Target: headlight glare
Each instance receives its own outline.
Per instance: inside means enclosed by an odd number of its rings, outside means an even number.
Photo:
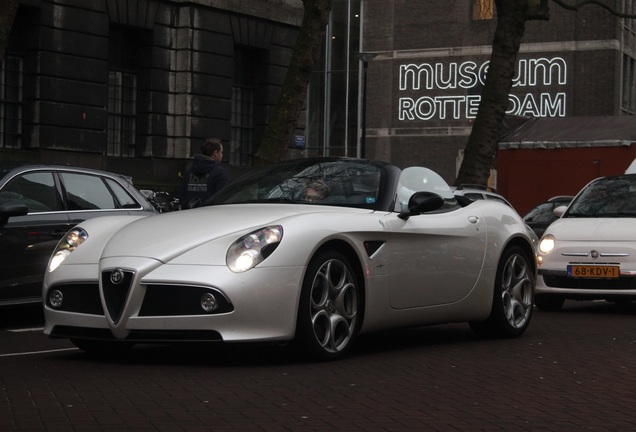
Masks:
[[[258,260],[259,254],[256,250],[247,250],[237,257],[235,264],[235,271],[242,272],[248,270],[253,267]]]
[[[64,260],[88,238],[88,234],[83,228],[75,228],[70,231],[60,240],[49,261],[48,270],[50,272],[54,271]]]
[[[270,255],[280,242],[282,238],[283,232],[282,226],[270,226],[255,231],[243,236],[233,243],[228,250],[226,257],[226,262],[230,270],[237,273],[244,272],[254,267]]]
[[[539,244],[539,251],[544,254],[548,254],[554,249],[555,245],[555,239],[553,235],[548,234],[542,238]]]

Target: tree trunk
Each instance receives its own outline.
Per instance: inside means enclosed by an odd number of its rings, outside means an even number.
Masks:
[[[256,160],[261,163],[276,162],[284,159],[287,148],[292,145],[293,137],[305,99],[313,68],[320,54],[332,4],[332,0],[304,0],[304,17],[275,110],[267,128],[264,138],[256,153]]]
[[[464,158],[455,184],[479,184],[486,185],[495,156],[504,118],[508,104],[508,97],[514,76],[518,52],[525,29],[525,24],[528,8],[528,0],[504,0],[497,3],[498,20],[493,42],[493,49],[482,95],[478,114],[473,125],[472,131],[464,151]]]

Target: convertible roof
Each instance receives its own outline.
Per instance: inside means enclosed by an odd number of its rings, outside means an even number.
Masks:
[[[636,116],[567,117],[561,118],[536,118],[514,117],[506,117],[504,124],[504,134],[499,143],[499,149],[532,148],[547,148],[602,147],[629,146],[636,143]]]

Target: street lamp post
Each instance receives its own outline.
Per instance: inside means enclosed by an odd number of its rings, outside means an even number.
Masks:
[[[368,65],[369,61],[373,60],[377,55],[376,53],[364,53],[360,52],[362,53],[358,53],[358,59],[362,62],[363,68],[363,78],[362,101],[361,126],[360,149],[360,157],[363,158],[366,156],[366,124],[367,90],[367,73]]]

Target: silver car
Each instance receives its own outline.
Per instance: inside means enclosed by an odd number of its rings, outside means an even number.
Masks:
[[[256,170],[215,194],[207,206],[145,218],[113,217],[81,223],[60,242],[50,262],[43,287],[45,302],[45,334],[55,338],[68,338],[85,352],[114,353],[138,343],[219,342],[293,342],[313,359],[332,360],[344,356],[359,334],[391,328],[466,321],[477,333],[511,338],[522,334],[530,324],[535,276],[535,235],[512,208],[492,200],[459,202],[441,177],[425,167],[400,168],[383,162],[354,159],[318,158],[290,161]]]
[[[39,165],[2,161],[0,165],[0,248],[3,258],[0,262],[0,306],[41,302],[41,289],[47,262],[58,241],[77,223],[100,216],[125,215],[155,215],[155,210],[133,186],[130,178],[108,172],[68,166]]]

